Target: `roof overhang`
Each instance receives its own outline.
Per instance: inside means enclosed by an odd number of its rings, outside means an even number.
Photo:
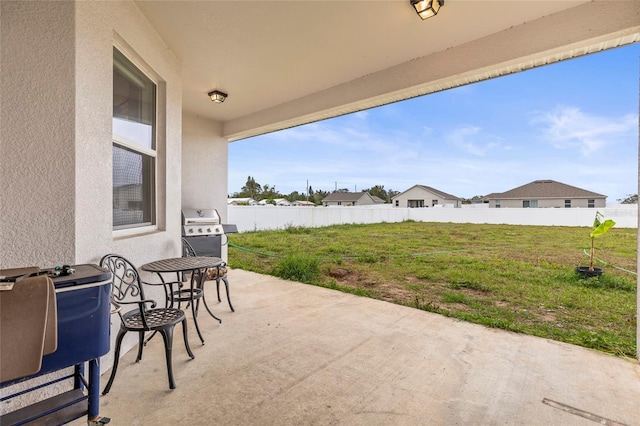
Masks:
[[[436,17],[421,21],[407,0],[369,1],[278,1],[257,0],[253,2],[227,1],[136,1],[139,7],[183,65],[183,109],[185,113],[206,118],[222,124],[224,138],[233,141],[432,93],[635,42],[640,41],[640,1],[476,1],[447,1]],[[229,94],[223,104],[213,104],[206,94],[215,88]]]

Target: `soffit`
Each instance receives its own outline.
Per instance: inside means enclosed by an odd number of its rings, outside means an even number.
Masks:
[[[406,0],[370,1],[137,1],[138,6],[183,65],[183,109],[186,113],[223,123],[225,135],[233,140],[419,95],[430,91],[416,88],[417,83],[430,83],[435,77],[460,78],[460,68],[442,66],[438,74],[421,76],[420,69],[433,58],[433,62],[455,63],[436,56],[493,37],[493,43],[509,36],[509,30],[588,3],[584,1],[454,1],[448,0],[436,17],[421,21]],[[486,67],[482,60],[492,50],[485,42],[484,49],[468,50],[463,61]],[[230,97],[222,104],[213,104],[206,95],[212,88],[227,92]],[[516,57],[528,52],[514,52]],[[367,77],[385,75],[383,79]]]

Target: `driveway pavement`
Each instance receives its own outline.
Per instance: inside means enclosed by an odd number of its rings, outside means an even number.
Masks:
[[[125,355],[110,393],[101,398],[101,415],[112,418],[110,425],[486,425],[591,425],[595,423],[614,425],[640,425],[640,366],[636,360],[623,359],[571,345],[471,324],[410,308],[239,270],[231,270],[229,276],[235,313],[229,312],[227,302],[215,303],[215,284],[208,283],[208,298],[223,324],[219,324],[202,309],[198,318],[207,344],[201,346],[190,319],[190,343],[196,358],[189,360],[178,328],[174,341],[173,358],[177,389],[169,391],[161,339],[157,336],[146,346],[142,362],[135,364],[135,349]],[[101,378],[105,384],[110,369]],[[87,424],[79,419],[74,424]]]

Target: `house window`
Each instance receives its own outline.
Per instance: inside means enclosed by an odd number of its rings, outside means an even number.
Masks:
[[[398,207],[399,207],[399,200],[395,200],[395,206]]]
[[[113,56],[113,128],[112,132],[113,150],[113,230],[155,225],[156,221],[156,96],[156,84],[152,81],[119,51],[114,47]]]
[[[496,200],[495,203],[495,208],[501,208],[501,200]]]
[[[571,208],[571,201],[570,199],[566,199],[564,204],[565,208]]]
[[[437,200],[432,200],[432,207],[436,206],[437,204],[438,206],[438,200],[436,199]]]
[[[538,206],[538,200],[523,200],[523,208],[537,208]]]
[[[588,199],[588,208],[594,208],[595,206],[595,200],[593,199]]]

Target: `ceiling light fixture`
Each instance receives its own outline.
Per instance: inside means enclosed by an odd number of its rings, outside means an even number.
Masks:
[[[220,103],[224,102],[228,95],[227,94],[217,90],[208,93],[208,95],[213,102],[216,103]]]
[[[438,12],[440,8],[444,3],[444,0],[410,0],[411,5],[413,6],[418,14],[422,20],[435,16]]]

